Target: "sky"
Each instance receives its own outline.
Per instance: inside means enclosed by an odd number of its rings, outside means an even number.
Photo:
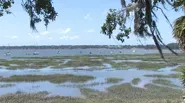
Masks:
[[[152,38],[146,38],[144,39],[137,37],[133,34],[130,35],[130,39],[126,39],[124,43],[122,43],[114,38],[110,39],[105,35],[100,33],[102,24],[105,22],[106,15],[109,9],[112,8],[121,9],[120,0],[53,0],[54,4],[53,4],[58,14],[56,21],[50,23],[47,29],[44,25],[44,23],[40,23],[36,25],[39,32],[33,32],[29,25],[29,17],[27,13],[23,9],[21,5],[21,0],[15,0],[15,3],[11,9],[11,11],[14,13],[10,15],[5,15],[0,18],[0,46],[5,46],[9,45],[12,46],[19,45],[17,46],[28,45],[137,45],[144,44],[142,45],[150,44],[154,44]],[[177,42],[173,37],[171,28],[161,13],[157,11],[159,29],[161,33],[164,42],[166,43]],[[175,12],[169,9],[165,12],[172,23],[176,18],[181,16],[184,12]],[[113,34],[116,35],[117,31]]]

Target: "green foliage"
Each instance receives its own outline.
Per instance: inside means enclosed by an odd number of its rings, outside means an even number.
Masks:
[[[35,24],[40,22],[43,21],[45,22],[45,26],[47,27],[50,21],[54,21],[57,15],[57,14],[52,4],[52,0],[26,0],[24,3],[24,0],[23,0],[22,5],[26,12],[29,14],[30,18],[30,27],[34,30],[36,30],[36,28]],[[41,16],[43,16],[43,20],[42,21]]]
[[[12,4],[14,4],[14,0],[1,0],[0,3],[0,17],[4,15],[4,13],[9,14],[11,14],[10,10],[8,9],[12,7]]]
[[[183,86],[185,87],[185,69],[182,69],[182,76],[181,74],[182,82]]]
[[[129,35],[131,31],[131,30],[130,26],[129,28],[126,28],[125,21],[125,19],[121,17],[124,16],[120,13],[117,12],[121,12],[116,10],[117,9],[110,9],[110,13],[108,13],[106,21],[101,28],[102,28],[102,33],[109,36],[110,39],[112,35],[114,30],[115,30],[118,25],[119,27],[120,33],[118,33],[117,38],[117,40],[121,40],[119,41],[124,42],[124,37],[130,38],[129,37]]]
[[[183,17],[179,17],[175,22],[173,32],[174,36],[178,41],[181,47],[181,48],[185,50],[185,16],[181,16]]]
[[[53,4],[52,0],[22,0],[22,6],[28,14],[30,17],[30,26],[33,30],[37,30],[36,29],[35,23],[36,24],[42,21],[46,22],[45,23],[46,28],[50,22],[50,21],[54,21],[56,19],[57,13],[55,10],[55,9],[52,4]],[[4,13],[9,14],[11,14],[11,11],[8,9],[11,8],[14,3],[14,0],[0,0],[0,17],[4,15]]]
[[[161,48],[160,45],[161,44],[165,46],[167,48],[173,53],[177,55],[169,46],[164,44],[161,37],[160,32],[157,27],[158,27],[156,22],[158,18],[155,12],[160,11],[166,19],[170,25],[172,25],[171,24],[168,18],[161,7],[157,6],[161,4],[164,6],[167,4],[170,4],[172,8],[177,8],[181,6],[185,2],[181,0],[164,1],[166,0],[131,0],[131,3],[127,4],[125,0],[121,0],[122,8],[120,9],[110,9],[110,11],[107,16],[107,18],[105,22],[102,27],[102,33],[109,36],[110,39],[114,33],[114,30],[117,30],[118,25],[119,27],[119,32],[116,37],[118,41],[124,42],[125,41],[125,37],[129,38],[129,36],[132,32],[133,31],[135,35],[143,38],[150,37],[152,37],[156,46],[160,53],[162,58],[164,59],[163,53]],[[129,18],[134,18],[134,25],[128,25],[128,23],[132,24],[132,19]],[[135,15],[131,15],[132,12]],[[134,30],[131,29],[134,28]]]

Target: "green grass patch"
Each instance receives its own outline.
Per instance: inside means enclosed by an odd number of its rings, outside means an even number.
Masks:
[[[64,66],[68,67],[72,66],[73,67],[88,66],[103,66],[103,63],[100,61],[94,61],[90,59],[92,58],[86,57],[78,57],[74,59],[73,59],[65,64]]]
[[[117,85],[110,87],[106,93],[104,92],[100,92],[95,90],[89,89],[82,89],[81,91],[86,97],[87,101],[89,101],[89,103],[97,103],[178,103],[181,101],[180,98],[182,95],[182,91],[177,89],[172,89],[172,88],[156,86],[151,84],[149,84],[145,86],[147,89],[140,88],[131,86],[130,82],[125,84]]]
[[[108,60],[107,55],[97,56],[98,55],[81,56],[63,56],[43,57],[13,57],[14,60],[7,60],[1,59],[0,61],[0,65],[8,67],[6,68],[9,69],[23,69],[27,68],[34,69],[41,69],[49,66],[53,68],[60,69],[67,67],[72,67],[91,66],[104,66],[103,63],[107,63],[111,64],[113,68],[120,69],[126,69],[135,68],[147,70],[155,70],[166,67],[167,66],[173,66],[178,64],[176,63],[184,63],[185,61],[185,59],[183,55],[181,53],[180,56],[175,56],[171,54],[164,54],[167,61],[169,61],[170,62],[166,63],[160,57],[160,55],[156,54],[147,54],[143,55],[135,54],[127,54],[121,55],[110,55],[108,56],[113,58]],[[152,61],[150,62],[126,62],[116,63],[111,60],[135,60]],[[62,63],[66,60],[64,59],[71,59],[70,61],[65,64]],[[155,63],[156,61],[162,63]],[[16,64],[14,66],[10,65],[12,64]],[[91,58],[92,56],[96,58]]]
[[[132,84],[136,85],[142,80],[139,78],[135,78],[132,80]]]
[[[173,87],[179,87],[176,85],[171,83],[171,81],[164,79],[156,79],[151,81],[154,82],[152,83],[159,84]]]
[[[173,66],[177,64],[160,63],[156,63],[142,62],[125,62],[117,63],[111,62],[110,64],[114,67],[112,68],[121,69],[127,69],[134,68],[148,70],[156,70],[169,66]]]
[[[0,88],[5,88],[15,86],[15,84],[2,84],[1,83]]]
[[[161,78],[180,78],[180,74],[175,74],[163,75],[156,74],[154,75],[145,75],[143,76],[148,77]]]
[[[67,67],[74,67],[91,66],[103,66],[103,63],[107,61],[107,60],[100,56],[100,57],[95,59],[91,58],[88,56],[66,56],[62,57],[27,57],[23,58],[26,60],[19,60],[5,61],[2,65],[9,67],[6,69],[19,69],[28,68],[39,69],[44,68],[50,66],[50,67],[58,69],[59,68],[61,69]],[[71,60],[64,64],[65,59],[71,59]],[[13,64],[17,64],[19,66],[11,66],[9,65],[13,63]],[[102,61],[98,60],[101,59]],[[30,58],[32,59],[29,59]]]
[[[106,81],[108,83],[117,83],[123,81],[125,79],[119,78],[107,78]]]
[[[185,65],[181,65],[183,66],[179,66],[172,71],[183,72],[181,71],[185,70]]]
[[[34,94],[19,93],[13,94],[8,94],[0,97],[0,99],[1,103],[27,103],[28,101],[31,103],[181,103],[180,97],[182,96],[182,91],[166,87],[161,87],[150,84],[146,85],[146,87],[147,89],[138,88],[136,87],[132,87],[131,84],[127,83],[129,84],[123,84],[110,87],[107,92],[102,92],[90,89],[84,88],[81,89],[82,95],[86,97],[84,98],[75,98],[71,97],[55,96],[48,96],[48,93],[42,92]]]
[[[92,80],[95,78],[91,76],[80,76],[68,74],[57,74],[55,75],[27,75],[23,76],[19,75],[15,75],[7,78],[0,78],[0,81],[5,82],[33,82],[44,81],[48,81],[53,83],[57,83],[72,82],[77,83],[82,82],[86,82],[90,80]]]
[[[8,94],[0,97],[0,99],[1,103],[87,103],[85,99],[79,98],[66,97],[56,96],[48,96],[48,93],[42,92],[38,93],[30,94],[23,93],[9,94]]]
[[[88,84],[86,83],[80,84],[71,84],[73,85],[69,84],[70,85],[64,84],[60,84],[57,86],[64,87],[77,88],[91,87],[94,86],[108,84],[105,82],[95,82],[91,83]]]

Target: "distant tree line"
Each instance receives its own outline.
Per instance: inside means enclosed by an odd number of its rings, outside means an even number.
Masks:
[[[45,46],[47,45],[43,46],[0,46],[1,51],[3,49],[87,49],[91,48],[98,49],[104,48],[105,49],[130,49],[135,48],[150,49],[157,49],[156,46],[157,45],[56,45],[58,46],[54,45]],[[167,44],[171,49],[179,49],[179,45],[176,43],[171,43]],[[165,46],[161,45],[160,45],[162,49],[166,49]]]

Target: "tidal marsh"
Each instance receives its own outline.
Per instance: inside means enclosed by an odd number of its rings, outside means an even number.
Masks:
[[[151,81],[154,82],[152,83],[159,84],[173,87],[178,87],[178,86],[174,84],[170,81],[165,79],[156,79]]]
[[[17,83],[18,87],[27,83],[25,87],[29,90],[24,90],[20,93],[16,93],[8,92],[13,94],[6,94],[0,96],[0,101],[3,103],[69,103],[177,103],[181,102],[182,91],[178,89],[157,85],[158,84],[170,86],[176,86],[171,82],[167,81],[161,78],[177,80],[179,76],[178,72],[173,74],[169,73],[175,72],[168,68],[173,68],[174,65],[182,64],[185,60],[182,55],[176,57],[176,56],[169,54],[165,54],[166,60],[170,62],[167,63],[162,60],[159,55],[155,54],[140,55],[134,54],[135,55],[126,54],[124,55],[119,55],[99,56],[95,55],[81,56],[65,56],[43,57],[17,57],[12,60],[0,60],[0,64],[5,67],[0,68],[1,72],[0,73],[0,82],[11,83]],[[74,97],[70,95],[59,95],[64,94],[69,92],[73,93],[79,91]],[[36,93],[40,90],[44,91],[51,87],[51,89],[47,91],[49,93]],[[160,68],[169,69],[168,72],[160,71],[162,69]],[[117,63],[112,60],[124,60]],[[140,85],[144,85],[144,88],[140,88],[139,84]],[[132,62],[132,60],[137,60],[140,62]],[[29,93],[30,90],[37,91],[35,92]],[[41,89],[46,86],[48,86],[48,88]],[[106,66],[105,64],[110,64],[110,66]],[[11,89],[16,91],[16,86],[15,88]],[[49,95],[53,93],[57,95]],[[180,84],[176,83],[177,87]],[[26,70],[29,68],[30,70]],[[102,89],[102,91],[98,89]],[[179,69],[175,70],[178,71]]]
[[[178,57],[166,54],[166,58],[171,61],[167,63],[162,60],[159,55],[153,55],[155,54],[147,55],[133,55],[128,54],[124,55],[113,55],[108,57],[112,57],[112,59],[105,58],[107,57],[105,56],[93,56],[93,57],[97,57],[95,58],[91,58],[92,56],[61,56],[45,57],[13,57],[13,59],[11,60],[6,60],[4,59],[0,60],[0,64],[1,66],[5,66],[8,69],[24,69],[28,68],[33,69],[41,69],[46,67],[50,67],[56,69],[60,69],[68,67],[81,67],[86,66],[93,67],[97,67],[99,66],[104,67],[103,63],[107,63],[111,64],[114,69],[127,69],[134,68],[148,70],[157,70],[164,67],[177,65],[180,62],[177,62],[178,59],[183,60],[185,60],[184,58],[178,56]],[[124,60],[123,62],[119,62],[117,63],[112,60]],[[140,60],[140,62],[133,62],[130,60]],[[65,60],[70,60],[67,62],[65,62]],[[146,61],[150,61],[151,62],[146,62]]]
[[[68,74],[56,74],[54,75],[26,75],[22,76],[20,75],[16,75],[6,78],[0,78],[0,81],[3,82],[33,82],[44,81],[48,81],[52,83],[57,83],[72,82],[77,83],[82,82],[86,82],[90,80],[92,80],[95,78],[91,76],[80,76]]]
[[[180,103],[181,101],[182,91],[177,89],[174,89],[166,87],[161,87],[150,84],[149,84],[145,86],[147,89],[138,88],[136,87],[132,87],[131,84],[127,83],[129,84],[123,84],[110,87],[107,92],[102,92],[90,89],[84,88],[81,89],[81,91],[84,97],[80,98],[69,97],[53,96],[48,96],[48,93],[41,93],[43,92],[32,94],[20,93],[12,94],[8,94],[0,97],[0,99],[1,103],[47,103]]]

